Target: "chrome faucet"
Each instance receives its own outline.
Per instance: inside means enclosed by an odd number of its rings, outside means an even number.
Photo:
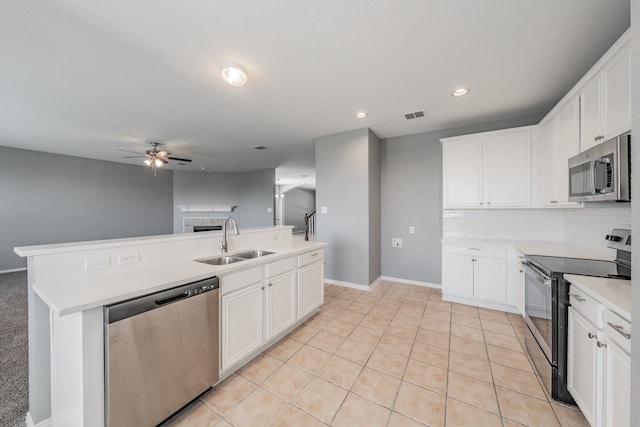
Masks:
[[[223,223],[223,238],[221,242],[220,243],[222,253],[226,253],[228,248],[227,241],[227,224],[230,220],[234,227],[234,232],[235,236],[240,234],[236,220],[232,217],[226,217]]]

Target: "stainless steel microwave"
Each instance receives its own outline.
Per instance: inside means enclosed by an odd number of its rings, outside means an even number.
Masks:
[[[584,201],[616,201],[623,202],[630,201],[631,196],[630,189],[630,145],[631,137],[630,133],[626,133],[587,150],[569,159],[568,163],[569,173],[569,201],[579,202]]]

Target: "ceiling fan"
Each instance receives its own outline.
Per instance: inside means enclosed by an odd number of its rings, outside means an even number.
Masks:
[[[122,158],[144,158],[144,164],[152,168],[154,172],[154,177],[156,174],[156,169],[166,164],[171,160],[182,162],[192,162],[191,159],[172,157],[170,152],[162,150],[158,150],[158,147],[162,144],[158,142],[152,141],[148,143],[153,147],[144,153],[140,153],[128,150],[118,149],[120,151],[128,152],[138,154],[135,156],[126,156]]]

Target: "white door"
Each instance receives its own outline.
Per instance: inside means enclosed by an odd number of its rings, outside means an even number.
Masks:
[[[558,116],[558,140],[557,181],[557,193],[556,204],[563,206],[578,205],[578,203],[568,201],[569,193],[568,164],[568,159],[572,157],[580,152],[579,123],[580,106],[577,96],[563,108]]]
[[[580,94],[580,113],[581,135],[581,152],[603,142],[604,136],[602,132],[601,97],[601,75],[599,74],[589,81]]]
[[[607,340],[605,364],[605,371],[604,414],[604,426],[609,427],[625,427],[630,425],[630,377],[631,373],[630,362],[630,356],[619,346],[612,340]]]
[[[490,257],[475,257],[474,268],[474,288],[473,293],[475,297],[496,302],[506,303],[506,262],[504,258]]]
[[[557,136],[558,128],[558,121],[556,117],[543,125],[541,131],[541,186],[541,202],[543,206],[556,206],[557,200],[557,196],[558,156]]]
[[[225,370],[260,346],[262,342],[262,295],[264,291],[261,282],[242,289],[222,296],[222,315],[221,319],[222,339],[221,347],[222,359],[222,370]]]
[[[294,273],[291,272],[267,281],[267,292],[268,304],[267,308],[268,318],[268,333],[267,340],[284,330],[294,322],[296,321],[295,298],[295,280]]]
[[[444,208],[471,207],[477,207],[482,206],[482,140],[478,137],[443,144],[443,168]]]
[[[298,319],[299,319],[310,313],[324,303],[323,262],[316,262],[298,269]]]
[[[527,131],[487,136],[483,137],[483,151],[485,156],[483,174],[483,182],[485,186],[484,198],[488,207],[526,207],[531,205],[531,133]]]
[[[598,375],[600,360],[598,353],[596,328],[592,325],[572,308],[570,306],[568,318],[568,389],[589,423],[594,427],[597,415],[596,408],[598,394],[597,390],[599,385]]]
[[[605,140],[616,136],[630,129],[630,68],[629,53],[627,49],[620,55],[604,68],[604,130]]]

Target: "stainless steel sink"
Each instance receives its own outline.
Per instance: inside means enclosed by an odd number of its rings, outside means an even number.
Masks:
[[[240,253],[224,256],[219,256],[207,258],[196,259],[195,261],[212,265],[226,265],[248,260],[268,255],[275,253],[274,252],[262,250],[253,250]]]
[[[199,259],[195,260],[198,262],[204,263],[212,265],[226,265],[247,260],[247,258],[243,258],[235,256],[222,256],[218,257]]]
[[[244,252],[236,254],[234,255],[241,258],[245,258],[249,259],[256,258],[268,255],[275,253],[273,252],[262,250],[254,250],[252,251]]]

